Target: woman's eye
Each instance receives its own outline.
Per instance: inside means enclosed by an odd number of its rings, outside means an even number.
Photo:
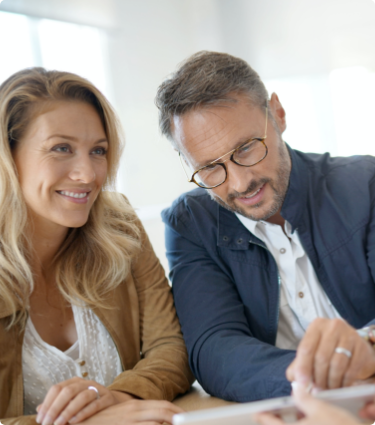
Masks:
[[[52,150],[57,152],[68,153],[70,152],[70,147],[68,146],[63,146],[59,145],[61,146],[54,146]]]
[[[92,152],[97,155],[102,155],[102,156],[106,155],[107,151],[108,150],[102,147],[99,147],[97,148]]]

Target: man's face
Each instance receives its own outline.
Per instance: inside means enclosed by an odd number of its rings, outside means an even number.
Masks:
[[[270,101],[269,112],[276,121],[268,120],[267,137],[265,141],[268,148],[268,154],[264,160],[252,167],[242,167],[228,160],[224,163],[227,169],[227,180],[219,186],[213,189],[209,189],[210,194],[219,204],[232,211],[237,212],[253,220],[266,220],[279,213],[288,187],[291,163],[287,148],[280,135],[286,129],[285,118],[285,113],[276,95],[273,94]],[[250,105],[244,98],[237,96],[238,102],[194,110],[183,115],[173,117],[172,132],[174,139],[180,148],[181,152],[193,171],[211,162],[239,146],[251,138],[260,138],[264,136],[266,120],[265,111]]]

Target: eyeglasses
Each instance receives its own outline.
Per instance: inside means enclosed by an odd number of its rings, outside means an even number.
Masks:
[[[227,168],[225,163],[229,160],[240,166],[246,167],[250,167],[255,165],[262,161],[268,154],[268,148],[264,141],[267,136],[268,108],[266,108],[266,121],[264,137],[258,138],[253,138],[243,143],[243,144],[204,166],[195,171],[189,180],[189,175],[186,169],[188,166],[181,154],[181,152],[179,153],[180,161],[189,182],[192,182],[205,189],[212,189],[218,187],[226,181],[227,177]],[[223,162],[223,158],[229,155],[231,156]]]

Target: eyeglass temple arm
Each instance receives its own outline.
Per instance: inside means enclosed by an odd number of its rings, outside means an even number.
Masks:
[[[179,153],[179,157],[181,165],[182,168],[185,174],[188,181],[189,182],[193,182],[193,179],[190,177],[188,175],[186,171],[182,161],[183,161],[183,159],[180,151]]]

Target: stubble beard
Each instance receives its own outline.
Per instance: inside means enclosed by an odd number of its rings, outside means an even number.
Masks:
[[[243,216],[255,221],[265,221],[277,213],[281,208],[285,199],[286,193],[288,188],[291,168],[291,162],[288,150],[280,136],[279,151],[279,156],[280,160],[277,175],[277,181],[274,181],[268,178],[262,178],[256,181],[252,181],[245,192],[240,193],[235,191],[229,194],[226,203],[212,191],[208,191],[212,199],[229,211],[243,215]],[[268,184],[273,192],[273,200],[270,207],[263,215],[253,214],[238,206],[235,202],[236,198],[248,196],[265,184]],[[253,209],[258,210],[262,207],[263,201],[262,201],[252,206]]]

